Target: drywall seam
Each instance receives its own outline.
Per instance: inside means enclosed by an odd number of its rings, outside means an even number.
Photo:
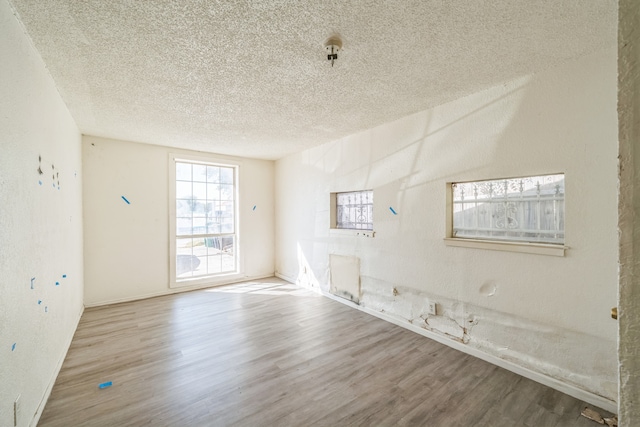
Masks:
[[[30,423],[30,427],[36,427],[42,414],[55,383],[65,360],[80,321],[84,312],[85,307],[83,306],[79,313],[72,332],[65,341],[64,349],[66,349],[58,361],[50,380],[36,411],[33,418]]]
[[[167,288],[167,291],[140,295],[132,297],[128,297],[91,303],[85,303],[85,308],[97,307],[121,303],[141,300],[155,297],[168,295],[186,292],[203,289],[219,287],[242,282],[269,278],[274,276],[274,272],[251,276],[245,276],[236,280],[227,281],[219,283],[211,284],[212,283],[190,286],[183,286],[179,288]]]
[[[528,369],[521,366],[466,345],[461,342],[450,339],[438,334],[401,320],[387,314],[364,307],[315,287],[302,286],[287,276],[277,273],[276,276],[284,280],[315,292],[321,295],[401,327],[448,346],[452,348],[485,361],[552,388],[611,412],[617,412],[617,403],[569,384],[557,380],[549,376]]]

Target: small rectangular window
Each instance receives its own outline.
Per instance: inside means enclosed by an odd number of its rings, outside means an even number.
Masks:
[[[363,191],[332,193],[334,199],[333,204],[335,208],[334,217],[335,218],[334,227],[338,229],[367,230],[373,230],[373,190]]]
[[[564,228],[565,214],[564,199],[565,195],[564,174],[455,183],[451,183],[452,199],[452,237],[458,238],[537,243],[564,244]]]

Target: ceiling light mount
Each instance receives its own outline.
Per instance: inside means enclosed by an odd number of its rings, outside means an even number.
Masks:
[[[333,35],[326,40],[324,44],[325,48],[327,52],[327,58],[331,63],[332,68],[335,62],[334,61],[338,59],[338,53],[342,48],[342,42],[341,38],[337,35]]]

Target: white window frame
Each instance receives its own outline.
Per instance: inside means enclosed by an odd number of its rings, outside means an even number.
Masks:
[[[374,193],[374,190],[352,190],[350,191],[346,191],[330,192],[330,235],[341,236],[375,237],[375,225],[372,224],[372,230],[366,229],[338,228],[337,211],[337,194],[347,193],[370,192]],[[375,205],[371,207],[375,212]],[[375,204],[375,197],[374,202]]]
[[[510,240],[493,240],[469,237],[455,237],[453,234],[453,215],[454,211],[453,190],[453,185],[459,183],[476,182],[524,178],[539,176],[554,175],[552,174],[541,174],[522,177],[494,178],[465,181],[448,182],[446,185],[446,234],[443,242],[448,246],[503,251],[516,252],[563,257],[568,246],[564,244],[531,242]],[[565,243],[566,241],[566,227],[565,229]],[[564,174],[562,171],[556,174]]]
[[[198,156],[176,153],[169,153],[168,165],[169,187],[169,288],[192,287],[199,287],[210,285],[224,284],[244,279],[244,265],[241,247],[241,229],[239,208],[240,204],[240,180],[241,162],[217,156]],[[234,272],[219,273],[191,278],[177,278],[176,271],[176,256],[177,252],[176,243],[177,236],[176,229],[176,163],[181,161],[191,163],[234,168],[234,203],[235,215],[234,219],[235,231],[235,239],[234,246],[236,267]]]

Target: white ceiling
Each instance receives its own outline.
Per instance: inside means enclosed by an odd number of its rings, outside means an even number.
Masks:
[[[616,0],[362,0],[358,1],[238,0],[9,0],[44,60],[81,131],[86,134],[249,157],[273,159],[360,131],[559,63],[616,44],[617,7]],[[322,44],[332,33],[342,36],[344,48],[332,69]]]

